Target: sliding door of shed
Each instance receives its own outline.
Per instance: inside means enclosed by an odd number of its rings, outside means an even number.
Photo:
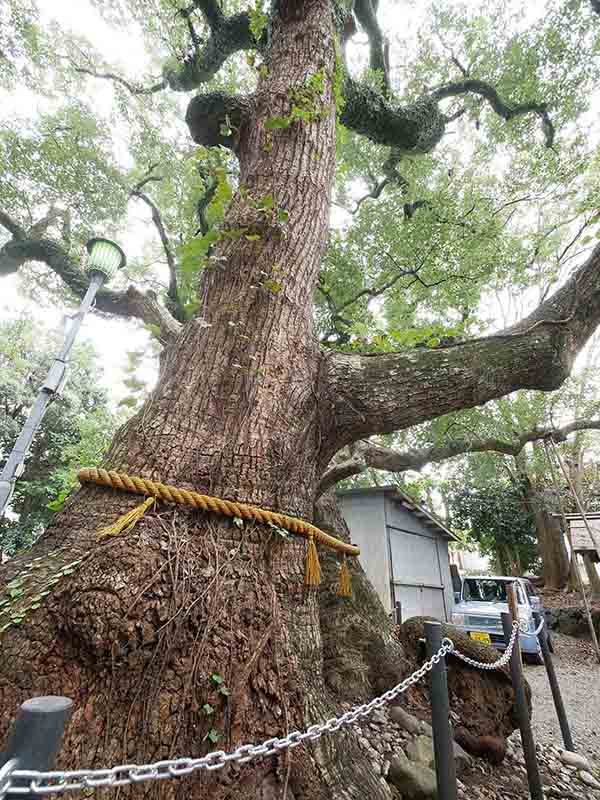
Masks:
[[[449,617],[446,607],[438,538],[435,532],[429,530],[417,531],[400,530],[396,527],[387,525],[392,573],[392,590],[394,602],[400,602],[403,622],[413,616],[431,616],[444,621]]]

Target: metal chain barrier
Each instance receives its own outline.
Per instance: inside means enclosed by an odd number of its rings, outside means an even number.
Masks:
[[[542,615],[539,625],[533,633],[534,636],[539,636],[545,624],[545,620],[543,616]]]
[[[516,640],[519,634],[519,623],[514,620],[512,628],[512,633],[507,647],[503,655],[497,660],[491,663],[479,662],[467,656],[455,649],[452,651],[454,655],[466,663],[474,667],[484,670],[495,670],[500,669],[507,665],[510,661]]]
[[[248,744],[242,745],[229,753],[214,751],[200,758],[180,758],[161,761],[146,765],[126,764],[103,769],[40,772],[31,770],[19,770],[17,762],[13,760],[0,769],[0,800],[10,791],[11,795],[44,794],[56,794],[100,787],[114,787],[186,776],[198,770],[217,771],[232,761],[243,765],[253,759],[272,755],[298,746],[307,741],[315,741],[325,734],[337,731],[350,725],[390,702],[424,677],[447,654],[454,650],[454,643],[449,639],[444,639],[439,650],[416,671],[394,687],[368,703],[357,706],[340,716],[331,718],[324,723],[311,725],[305,732],[295,731],[282,738],[272,738],[258,745]],[[13,781],[29,781],[27,786],[16,786]]]

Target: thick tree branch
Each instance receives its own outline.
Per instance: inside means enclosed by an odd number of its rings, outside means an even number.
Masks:
[[[600,323],[600,244],[589,258],[562,287],[524,320],[496,335],[449,346],[378,355],[328,354],[329,378],[328,395],[334,409],[334,428],[330,440],[334,453],[345,445],[373,434],[397,431],[456,410],[476,406],[521,388],[549,391],[558,388],[569,374],[575,357]]]
[[[21,240],[26,238],[26,230],[20,225],[8,214],[0,209],[0,225],[10,232],[13,238]]]
[[[440,87],[409,106],[396,106],[389,102],[377,91],[347,76],[344,85],[345,105],[339,116],[343,124],[377,143],[394,147],[400,155],[411,153],[426,153],[432,151],[441,139],[449,122],[464,113],[464,109],[450,117],[445,116],[438,107],[439,100],[471,93],[479,95],[489,102],[495,112],[507,121],[532,112],[540,117],[547,147],[553,146],[554,130],[546,105],[538,103],[527,103],[511,106],[503,101],[494,87],[482,81],[470,79]]]
[[[536,114],[540,117],[547,147],[552,147],[554,139],[554,128],[548,113],[547,104],[530,102],[511,106],[505,103],[500,97],[496,89],[492,85],[480,80],[469,79],[449,84],[441,87],[431,93],[432,97],[439,100],[471,93],[483,97],[497,114],[507,121],[511,120],[517,117],[532,113]]]
[[[220,145],[236,151],[239,135],[239,130],[247,117],[250,106],[250,99],[240,96],[232,95],[219,91],[196,95],[188,105],[185,119],[193,139],[196,143],[209,147]]]
[[[388,45],[382,33],[377,16],[377,0],[355,0],[354,13],[359,23],[368,36],[370,52],[370,69],[382,72],[384,84],[384,95],[389,96],[391,89],[390,85]]]
[[[29,238],[28,232],[23,236],[15,237],[7,242],[0,250],[0,277],[14,273],[28,261],[36,261],[44,263],[61,278],[66,285],[79,297],[83,297],[89,284],[89,278],[59,243],[47,238]],[[153,292],[144,294],[131,285],[125,292],[119,292],[104,288],[98,292],[95,305],[98,311],[104,312],[127,318],[135,318],[159,328],[161,342],[168,343],[180,332],[180,325],[158,301]],[[10,231],[4,220],[7,215],[0,212],[0,222]]]
[[[239,51],[257,49],[258,45],[250,29],[250,16],[246,11],[230,17],[225,17],[215,0],[197,0],[184,12],[189,15],[195,7],[202,12],[210,29],[210,35],[203,48],[194,47],[183,62],[174,67],[169,66],[164,69],[163,78],[173,91],[189,91],[212,79],[230,56]]]
[[[347,127],[379,144],[395,147],[399,154],[431,152],[444,135],[447,120],[438,107],[437,101],[431,97],[425,97],[410,106],[396,106],[386,101],[382,95],[367,85],[360,84],[347,75],[344,84],[344,96],[345,104],[340,113],[340,120]]]
[[[494,451],[505,455],[517,456],[527,443],[544,439],[550,436],[556,441],[564,441],[572,432],[588,430],[600,430],[600,420],[582,418],[557,428],[551,427],[534,427],[511,440],[493,437],[479,438],[474,434],[468,437],[448,439],[445,443],[424,448],[401,451],[380,446],[367,441],[357,442],[353,448],[353,452],[349,458],[332,463],[323,475],[319,485],[319,493],[324,492],[336,483],[351,476],[359,474],[370,468],[380,470],[399,473],[410,470],[418,471],[428,464],[441,462],[463,454]]]
[[[225,18],[218,1],[216,0],[195,0],[193,6],[200,10],[205,17],[207,22],[211,28],[213,30],[224,22]]]

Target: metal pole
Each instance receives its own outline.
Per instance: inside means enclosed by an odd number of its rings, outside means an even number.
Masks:
[[[60,747],[64,732],[64,728],[73,710],[73,701],[66,697],[54,696],[32,698],[22,704],[10,733],[6,748],[0,755],[0,769],[11,761],[14,769],[46,771],[51,769]],[[10,783],[5,796],[2,791],[0,786],[0,797],[5,797],[9,800],[18,800],[24,798],[31,800],[37,796],[32,793],[25,795],[10,793]],[[14,781],[15,786],[28,785],[23,781]]]
[[[446,661],[443,657],[432,669],[430,678],[433,738],[434,745],[438,800],[457,800],[457,792],[456,771],[454,755],[453,737],[451,728],[446,666]],[[428,658],[432,657],[440,648],[442,644],[441,626],[439,622],[428,622],[424,622],[424,627],[427,644]]]
[[[48,406],[54,398],[62,389],[66,381],[67,360],[77,334],[80,329],[86,314],[89,310],[97,292],[105,280],[105,276],[99,272],[92,272],[89,286],[71,326],[66,335],[60,352],[53,362],[26,421],[0,474],[0,517],[4,514],[13,492],[16,481],[23,473],[26,459],[32,442],[46,412]]]
[[[539,635],[539,639],[543,654],[545,666],[552,694],[565,748],[573,753],[575,749],[561,693],[548,643],[548,631],[544,623]],[[533,615],[537,626],[539,626],[543,618],[541,613],[536,611]]]
[[[544,445],[554,487],[557,497],[559,508],[563,524],[569,543],[571,551],[571,557],[583,602],[591,638],[595,649],[597,659],[600,664],[600,647],[591,615],[591,611],[577,559],[577,554],[573,548],[573,543],[568,520],[564,509],[564,505],[560,494],[556,472],[553,461],[550,454],[546,440],[544,440]],[[554,455],[559,456],[558,450],[552,441]]]
[[[395,621],[397,625],[401,625],[402,623],[402,608],[401,603],[400,601],[396,601],[395,606]]]
[[[517,592],[514,582],[509,582],[506,587],[507,595],[508,608],[513,620],[519,621],[518,603]],[[519,647],[518,646],[520,664],[522,665],[522,655]]]
[[[527,773],[530,795],[533,800],[544,800],[544,796],[539,771],[536,755],[535,744],[533,736],[523,680],[521,654],[518,637],[517,637],[511,657],[510,662],[511,679],[515,695],[515,700]],[[513,615],[504,611],[501,615],[506,645],[508,645],[512,634]]]

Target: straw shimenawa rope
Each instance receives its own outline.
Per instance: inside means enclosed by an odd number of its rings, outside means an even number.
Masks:
[[[322,544],[343,556],[358,556],[361,550],[356,546],[342,541],[328,534],[304,520],[246,504],[234,502],[184,489],[120,472],[90,468],[79,470],[78,479],[83,483],[92,483],[131,493],[149,496],[145,502],[120,518],[112,525],[99,531],[99,538],[124,532],[131,529],[148,508],[158,500],[190,507],[201,510],[277,526],[295,534],[302,535],[308,539],[308,546],[306,564],[305,583],[310,586],[318,585],[322,577],[316,549],[316,543]],[[344,558],[340,575],[339,593],[343,596],[350,596],[350,575]]]

